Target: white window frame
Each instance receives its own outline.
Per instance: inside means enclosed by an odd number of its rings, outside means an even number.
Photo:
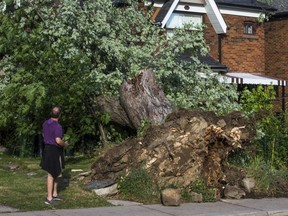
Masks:
[[[166,30],[168,37],[172,36],[173,34],[174,29],[179,28],[183,28],[185,24],[191,24],[196,26],[203,25],[203,15],[201,14],[189,13],[177,12],[173,12],[170,17],[166,24]],[[196,31],[196,28],[195,29]]]
[[[247,35],[254,35],[256,34],[254,24],[253,22],[244,22],[244,34]]]
[[[203,16],[199,14],[189,13],[173,12],[175,13],[172,13],[169,19],[166,24],[166,28],[169,29],[182,28],[184,25],[189,23],[195,25],[202,25],[203,23]]]

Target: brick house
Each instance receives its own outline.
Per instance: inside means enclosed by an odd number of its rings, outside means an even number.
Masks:
[[[153,18],[158,25],[166,29],[168,35],[173,33],[173,29],[181,27],[184,23],[204,24],[206,27],[204,31],[204,35],[206,42],[210,48],[209,54],[200,60],[210,65],[211,69],[216,72],[220,72],[228,78],[228,82],[234,82],[239,84],[240,89],[245,85],[256,85],[261,84],[266,85],[273,84],[278,93],[282,98],[282,109],[285,109],[285,86],[287,86],[288,74],[288,36],[286,33],[288,29],[288,4],[286,0],[273,0],[275,4],[271,6],[254,0],[154,0],[153,3],[155,10]],[[269,20],[268,22],[263,19],[269,13]],[[279,10],[279,5],[283,7]],[[283,3],[279,4],[279,1]]]
[[[234,73],[239,73],[260,74],[282,78],[285,78],[285,76],[276,75],[275,69],[272,73],[274,67],[270,60],[272,56],[276,57],[273,43],[277,43],[281,37],[275,35],[283,35],[288,26],[284,24],[283,17],[288,15],[285,13],[277,13],[277,8],[252,0],[167,0],[158,0],[154,1],[155,12],[153,16],[154,20],[162,27],[166,29],[168,34],[172,34],[174,28],[180,27],[187,22],[192,22],[196,24],[203,24],[207,26],[204,32],[206,42],[211,49],[209,55],[217,62],[227,66],[227,71]],[[259,22],[261,16],[268,13],[275,13],[269,22]],[[281,20],[276,26],[274,19]],[[288,43],[288,40],[283,39],[283,43]],[[277,30],[269,31],[272,28],[278,28]]]
[[[275,13],[273,13],[269,19],[269,21],[265,23],[265,63],[266,61],[265,69],[265,73],[275,77],[284,79],[288,79],[288,33],[287,35],[288,29],[288,0],[274,0],[273,5],[275,7],[278,9]]]

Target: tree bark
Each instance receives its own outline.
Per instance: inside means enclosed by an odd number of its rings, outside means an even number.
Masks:
[[[163,122],[166,117],[172,110],[172,103],[167,99],[162,90],[157,83],[154,75],[151,70],[143,70],[137,77],[131,80],[124,81],[120,88],[120,103],[127,115],[134,128],[138,129],[141,125],[141,120],[148,120],[155,123]]]
[[[110,120],[120,125],[129,127],[135,130],[142,126],[141,125],[142,120],[147,120],[153,123],[163,122],[168,114],[172,111],[172,103],[167,99],[162,90],[157,83],[154,75],[152,71],[148,70],[143,70],[136,78],[123,82],[120,88],[120,97],[106,96],[97,97],[94,103],[94,109],[101,112],[107,112],[110,116]]]
[[[125,127],[127,126],[128,127],[133,128],[133,126],[128,117],[125,111],[120,104],[119,97],[107,96],[99,96],[101,97],[97,97],[95,101],[96,102],[95,106],[96,110],[100,111],[101,112],[106,112],[110,115],[110,119],[111,121],[116,123]]]
[[[98,125],[101,137],[102,138],[104,147],[106,146],[108,142],[105,131],[102,124],[100,123],[98,123]]]

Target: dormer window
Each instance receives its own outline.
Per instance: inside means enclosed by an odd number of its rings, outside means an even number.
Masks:
[[[255,34],[255,30],[254,23],[252,22],[244,22],[244,34],[253,35]]]
[[[184,25],[189,23],[195,25],[195,26],[200,25],[202,25],[203,21],[202,15],[198,14],[185,13],[173,12],[171,16],[166,25],[166,29],[169,37],[170,36],[173,35],[173,30],[177,28],[182,28]]]

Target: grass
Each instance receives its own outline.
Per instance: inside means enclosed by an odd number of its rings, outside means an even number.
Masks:
[[[288,182],[288,172],[287,168],[276,169],[272,164],[266,161],[261,157],[256,157],[249,165],[247,168],[248,175],[254,177],[256,181],[256,192],[261,193],[259,194],[264,194],[268,197],[287,197],[288,187],[287,180]]]
[[[47,205],[43,203],[46,196],[46,179],[47,173],[39,167],[40,158],[19,158],[0,153],[0,205],[10,206],[18,209],[22,211],[47,210],[53,208]],[[59,183],[59,194],[66,199],[58,204],[55,208],[59,209],[78,208],[109,206],[111,204],[91,191],[85,191],[82,189],[83,181],[71,181],[72,177],[79,173],[70,171],[73,169],[81,169],[84,171],[89,171],[90,167],[94,160],[93,158],[88,158],[83,156],[81,157],[68,158],[67,161],[65,170],[63,174],[63,179],[61,183]],[[20,167],[14,171],[10,170],[6,167],[9,164],[16,164]]]
[[[124,199],[132,200],[138,202],[149,204],[159,202],[160,192],[159,190],[154,183],[152,178],[145,169],[141,168],[140,168],[133,170],[126,176],[120,179],[118,183],[121,196]]]
[[[284,166],[285,158],[275,158],[283,164],[279,166],[280,162],[274,163],[265,159],[262,155],[254,156],[255,157],[249,156],[249,153],[240,151],[233,155],[228,159],[228,163],[246,171],[248,176],[254,178],[256,182],[255,188],[252,194],[248,196],[255,198],[272,197],[287,197],[288,191],[288,169]]]

